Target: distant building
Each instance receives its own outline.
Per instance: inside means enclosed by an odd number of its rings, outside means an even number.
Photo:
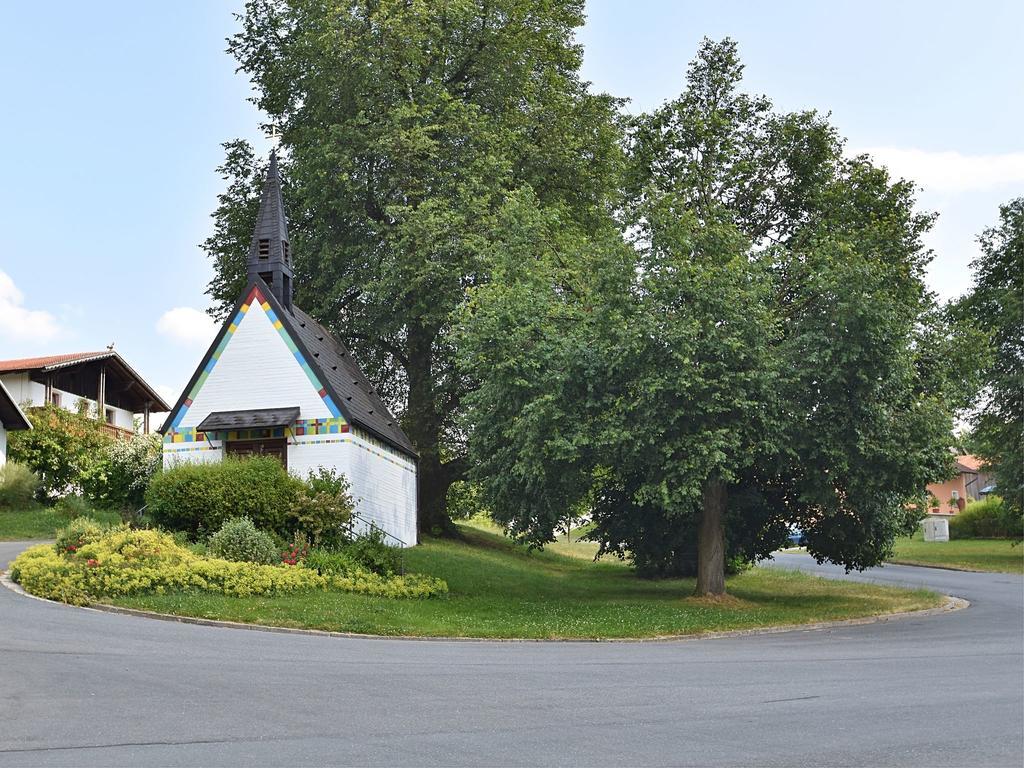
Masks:
[[[0,361],[0,379],[16,403],[33,406],[50,403],[71,411],[85,410],[87,414],[102,421],[107,430],[115,434],[134,434],[136,414],[142,419],[143,432],[150,432],[150,413],[168,411],[169,407],[156,391],[114,351],[109,349],[99,352],[87,352]]]
[[[225,456],[263,455],[276,457],[291,473],[302,476],[321,466],[347,476],[360,521],[376,526],[406,546],[417,543],[417,452],[345,346],[321,325],[292,302],[291,252],[276,160],[272,154],[247,262],[248,282],[160,431],[164,434],[163,461],[165,468],[181,462],[218,462]]]
[[[6,463],[7,449],[7,433],[11,431],[31,429],[31,425],[24,413],[20,409],[17,402],[0,380],[0,466]]]
[[[982,460],[972,455],[955,456],[957,471],[956,477],[941,483],[933,483],[927,486],[927,493],[938,499],[940,514],[957,514],[967,502],[982,499],[991,489],[992,478],[981,470]]]

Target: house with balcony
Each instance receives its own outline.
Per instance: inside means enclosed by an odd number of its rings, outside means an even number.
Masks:
[[[72,411],[81,411],[102,421],[107,430],[117,436],[135,433],[135,418],[140,417],[143,432],[150,433],[150,414],[169,410],[169,406],[153,388],[112,348],[98,352],[86,352],[7,360],[0,360],[0,380],[15,403],[24,406],[40,406],[47,403]]]

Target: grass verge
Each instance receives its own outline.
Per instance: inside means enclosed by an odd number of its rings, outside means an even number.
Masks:
[[[39,506],[21,510],[0,510],[0,541],[25,540],[40,540],[53,539],[57,529],[67,525],[70,519],[50,507]],[[90,517],[104,524],[115,524],[121,521],[120,515],[115,512],[95,510],[90,512]]]
[[[1009,540],[983,539],[952,540],[947,542],[925,542],[919,532],[912,537],[898,539],[895,545],[894,555],[888,561],[895,564],[923,565],[993,572],[1024,573],[1024,545],[1014,546]]]
[[[449,582],[449,596],[427,600],[397,600],[330,592],[309,592],[280,597],[240,598],[194,593],[137,596],[112,600],[115,605],[173,614],[281,626],[390,635],[452,636],[490,638],[617,638],[680,635],[845,619],[935,607],[943,601],[934,593],[826,580],[802,574],[757,568],[729,579],[730,599],[720,601],[694,600],[692,580],[643,581],[619,562],[597,563],[555,552],[530,552],[489,531],[463,527],[465,541],[429,540],[406,553],[407,569],[440,577]]]

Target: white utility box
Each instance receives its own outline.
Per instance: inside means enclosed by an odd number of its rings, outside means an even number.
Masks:
[[[925,541],[945,542],[949,542],[949,515],[943,515],[929,514],[922,522],[924,538]]]

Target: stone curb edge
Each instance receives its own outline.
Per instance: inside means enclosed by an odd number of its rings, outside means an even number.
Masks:
[[[946,595],[942,606],[914,611],[908,611],[843,620],[715,632],[686,635],[674,635],[632,638],[488,638],[398,635],[392,636],[273,626],[159,613],[104,604],[85,606],[74,606],[30,594],[11,580],[6,572],[0,572],[0,584],[19,595],[54,605],[75,609],[123,615],[194,625],[275,633],[332,637],[369,640],[389,640],[431,642],[523,643],[660,643],[683,642],[807,631],[821,631],[853,626],[861,626],[909,618],[919,618],[944,614],[968,608],[971,603],[965,599]]]
[[[914,567],[928,568],[936,570],[943,570],[956,572],[975,573],[1005,574],[1011,572],[999,571],[988,571],[962,566],[956,566],[948,564],[942,565],[911,561],[907,560],[896,559],[885,561],[885,565],[898,565]]]

